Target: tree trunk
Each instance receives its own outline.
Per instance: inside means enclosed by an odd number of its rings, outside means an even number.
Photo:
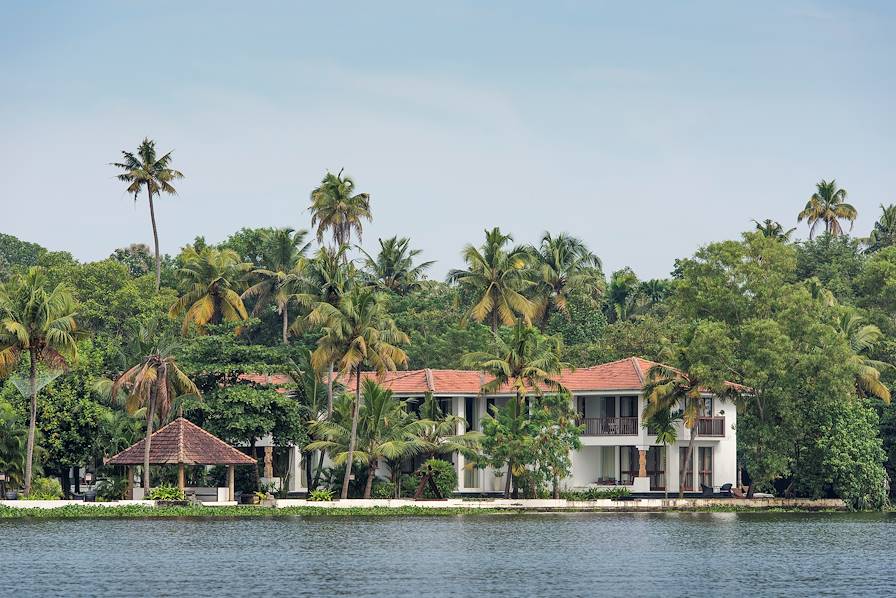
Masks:
[[[313,471],[311,459],[313,458],[313,452],[303,452],[301,453],[304,465],[307,488],[309,493],[315,489],[312,481],[312,477]]]
[[[323,451],[320,451],[319,454],[318,466],[314,474],[313,489],[318,487],[323,465],[324,457],[325,456]]]
[[[553,477],[553,483],[552,498],[556,499],[560,499],[559,484],[559,476],[555,474]]]
[[[497,334],[498,326],[498,312],[494,309],[492,313],[492,318],[491,327],[493,334]]]
[[[251,454],[255,462],[254,464],[253,471],[254,491],[259,491],[260,487],[260,480],[258,468],[258,461],[256,449],[256,438],[252,437],[250,440],[250,444]]]
[[[155,389],[150,391],[150,398],[149,407],[147,411],[147,420],[145,441],[144,450],[143,477],[143,485],[145,492],[145,496],[150,491],[150,450],[156,404]]]
[[[356,368],[356,394],[353,408],[352,421],[345,473],[343,483],[341,498],[347,500],[354,451],[356,443],[357,429],[361,400],[360,388],[361,368],[360,363]]]
[[[333,384],[334,368],[334,364],[331,362],[328,367],[327,390],[327,419],[330,420],[332,419],[333,409]]]
[[[29,354],[30,358],[29,373],[29,383],[30,415],[26,449],[25,478],[25,495],[30,494],[32,484],[33,464],[33,458],[36,430],[37,389],[36,372],[37,365],[36,360],[36,350],[31,348]]]
[[[693,464],[693,453],[697,432],[697,421],[694,421],[694,425],[690,430],[690,436],[683,466],[684,473],[686,476],[687,468],[687,464],[691,462],[691,482],[693,482],[693,477],[696,472],[695,464]],[[679,498],[684,498],[684,485],[683,480],[680,479],[679,487]],[[680,473],[680,478],[683,476]]]
[[[377,462],[373,461],[368,463],[368,472],[363,498],[368,499],[371,497],[372,485],[376,474],[376,470]]]
[[[504,498],[510,498],[511,493],[512,473],[513,463],[512,459],[508,460],[505,484],[504,494]]]
[[[288,309],[287,305],[282,305],[282,344],[288,344]]]
[[[59,473],[59,478],[62,485],[63,493],[63,497],[67,499],[71,497],[70,468],[66,467],[61,467]]]
[[[154,212],[154,204],[150,187],[147,184],[147,192],[154,240],[155,260],[156,285],[155,287],[157,294],[160,289],[160,255],[159,244],[156,220]]]

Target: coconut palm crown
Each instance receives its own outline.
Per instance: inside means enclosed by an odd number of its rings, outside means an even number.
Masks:
[[[824,224],[825,232],[833,236],[843,235],[843,230],[839,220],[845,220],[850,221],[850,231],[858,215],[855,207],[846,202],[847,198],[847,190],[838,187],[835,179],[830,181],[821,180],[816,186],[816,192],[810,197],[805,206],[798,216],[798,222],[806,220],[810,228],[810,239],[814,237],[815,230],[819,224]]]

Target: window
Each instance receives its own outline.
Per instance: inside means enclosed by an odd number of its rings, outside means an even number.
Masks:
[[[687,455],[688,447],[680,447],[679,456],[679,471],[681,475],[681,479],[680,483],[682,488],[686,491],[693,491],[694,489],[693,453],[685,468],[685,462]]]
[[[478,430],[479,422],[478,412],[476,408],[476,400],[472,397],[467,397],[465,400],[465,409],[464,409],[466,424],[466,431],[474,431]]]
[[[629,485],[633,483],[635,477],[638,477],[639,469],[639,452],[635,446],[620,446],[620,483]]]
[[[600,467],[598,483],[607,484],[617,484],[617,479],[615,463],[615,448],[611,446],[598,446],[600,457]]]
[[[699,407],[699,416],[704,417],[709,417],[713,416],[713,398],[711,397],[701,399]]]
[[[650,490],[665,490],[666,486],[665,469],[665,447],[661,446],[651,446],[648,451],[647,456],[647,474],[650,479]]]
[[[473,466],[469,463],[465,463],[464,468],[464,489],[474,489],[479,487],[479,468]]]
[[[700,484],[711,487],[713,486],[713,451],[712,447],[698,447],[699,457],[699,472]]]
[[[620,397],[620,417],[637,417],[638,401],[637,397],[631,396]]]
[[[450,415],[453,413],[452,406],[453,401],[449,398],[450,399],[438,399],[439,407],[444,415]]]
[[[610,418],[616,417],[616,397],[601,397],[601,404],[600,413],[601,417]]]

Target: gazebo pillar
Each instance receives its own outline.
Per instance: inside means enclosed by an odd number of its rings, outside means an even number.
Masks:
[[[133,499],[134,480],[133,467],[128,465],[126,468],[126,489],[125,498],[129,500]]]
[[[185,467],[184,463],[178,463],[178,486],[181,491],[185,491],[186,486],[185,479]]]
[[[228,465],[227,473],[228,495],[228,501],[235,501],[235,465],[230,464],[232,465]]]

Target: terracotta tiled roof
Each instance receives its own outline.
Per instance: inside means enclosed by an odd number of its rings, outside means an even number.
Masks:
[[[623,392],[638,392],[642,389],[647,372],[656,363],[637,357],[630,357],[607,363],[571,370],[564,370],[557,380],[568,390],[576,393],[618,391]],[[386,373],[378,382],[398,395],[420,395],[430,392],[437,394],[457,394],[472,395],[480,393],[482,387],[490,378],[481,372],[468,370],[421,369]],[[253,374],[240,377],[248,381],[278,385],[289,381],[288,377],[281,375],[257,375]],[[355,377],[341,377],[340,381],[351,390],[355,385]],[[377,380],[375,372],[362,372],[362,379],[372,378]],[[513,392],[505,386],[497,394]],[[738,385],[730,384],[734,388],[746,390]]]
[[[231,465],[246,464],[254,464],[255,460],[184,418],[177,418],[151,435],[150,450],[150,464],[204,464],[208,465],[221,464]],[[107,463],[114,465],[134,465],[143,463],[145,439],[141,440],[111,458]]]

